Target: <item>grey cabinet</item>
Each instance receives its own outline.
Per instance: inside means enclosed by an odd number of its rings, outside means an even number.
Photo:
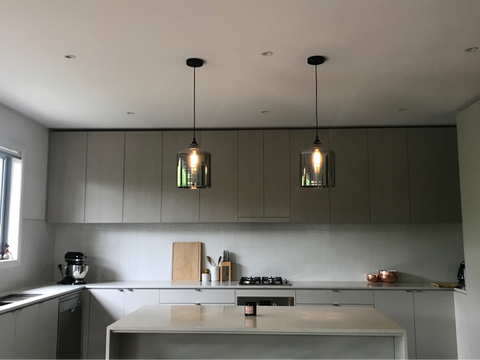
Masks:
[[[192,132],[188,131],[163,131],[163,171],[161,189],[162,187],[162,222],[168,223],[171,222],[199,222],[199,207],[200,195],[198,190],[182,189],[176,187],[176,157],[178,151],[187,147],[192,143]],[[201,145],[201,134],[196,133],[197,142]]]
[[[123,201],[123,223],[157,223],[161,222],[161,200],[162,178],[162,132],[158,131],[130,131],[125,133],[125,167]]]
[[[14,359],[14,346],[15,332],[15,328],[16,312],[11,312],[0,315],[0,348],[1,350],[0,355],[0,359]]]
[[[393,128],[391,129],[368,129],[368,156],[370,204],[370,215],[372,223],[410,223],[409,179],[408,174],[407,137],[407,132],[405,128]]]
[[[414,304],[413,291],[381,290],[383,291],[374,291],[374,301],[375,309],[379,311],[392,320],[396,322],[407,331],[408,359],[416,359],[415,336],[415,321]]]
[[[264,155],[263,157],[264,143],[263,130],[238,130],[238,217],[240,222],[242,218],[264,218],[264,179],[263,175],[264,167]]]
[[[290,202],[289,149],[289,130],[239,130],[238,135],[238,221],[273,221],[286,222],[290,221]]]
[[[211,161],[211,178],[212,188],[200,189],[200,222],[237,222],[237,131],[201,131],[201,147],[212,154]]]
[[[457,358],[454,300],[452,291],[415,291],[414,293],[416,355],[418,359],[452,359]]]
[[[370,222],[368,156],[367,129],[333,129],[328,131],[329,137],[329,148],[335,152],[335,187],[330,188],[330,221],[333,223],[363,223]]]
[[[15,341],[14,339],[14,359],[33,359],[37,358],[38,338],[38,330],[39,304],[35,304],[18,310],[16,312]]]
[[[412,222],[448,222],[451,218],[451,207],[449,181],[450,178],[448,164],[447,135],[447,128],[411,128],[407,129],[408,139],[408,159],[409,163],[410,189],[411,217]]]
[[[383,290],[374,292],[374,298],[375,308],[407,330],[407,338],[409,358],[428,359],[450,359],[457,358],[455,319],[453,291],[417,291]]]
[[[124,142],[125,132],[88,132],[87,153],[86,188],[85,205],[85,223],[121,223],[123,215],[123,191],[124,169]]]
[[[57,354],[57,339],[58,317],[58,298],[46,301],[39,304],[38,325],[38,334],[37,338],[38,342],[37,357],[39,359],[55,359]]]
[[[459,162],[458,153],[457,132],[456,128],[446,128],[447,143],[448,159],[449,181],[450,209],[451,211],[450,220],[456,222],[461,222],[462,218],[461,207],[460,180],[459,173]]]
[[[85,219],[85,185],[87,142],[87,132],[51,132],[50,137],[48,184],[47,221],[53,223],[83,223]]]
[[[315,130],[290,130],[290,182],[291,222],[302,223],[326,223],[330,222],[330,188],[304,188],[300,187],[300,152],[312,144],[315,139]],[[321,143],[328,147],[328,130],[319,130],[319,136]]]
[[[89,316],[88,347],[88,359],[94,359],[105,358],[106,344],[106,327],[126,315],[144,305],[157,305],[159,302],[159,289],[90,289]]]

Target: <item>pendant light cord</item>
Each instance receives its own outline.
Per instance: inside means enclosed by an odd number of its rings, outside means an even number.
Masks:
[[[194,70],[193,89],[193,140],[192,144],[196,144],[196,140],[195,138],[196,132],[195,134],[196,116],[195,110],[196,108],[196,69],[194,66]]]
[[[317,70],[317,65],[315,65],[315,109],[316,127],[316,138],[314,143],[317,144],[321,143],[320,142],[318,136],[318,89]]]

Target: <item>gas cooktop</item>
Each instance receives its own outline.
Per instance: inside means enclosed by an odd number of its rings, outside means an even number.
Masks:
[[[251,277],[242,277],[239,282],[238,285],[249,285],[253,286],[258,285],[264,286],[265,285],[288,286],[291,286],[287,279],[283,279],[280,277],[255,277],[249,276]]]

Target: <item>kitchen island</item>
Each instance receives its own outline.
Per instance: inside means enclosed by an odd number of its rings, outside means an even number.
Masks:
[[[107,327],[107,337],[106,358],[212,358],[274,358],[359,359],[406,359],[406,330],[371,307],[333,307],[311,306],[285,307],[258,307],[257,317],[245,317],[243,306],[207,306],[154,305],[144,306]]]

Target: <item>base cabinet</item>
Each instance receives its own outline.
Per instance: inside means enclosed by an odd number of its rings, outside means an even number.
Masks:
[[[87,357],[90,359],[96,359],[105,358],[106,331],[106,327],[129,313],[134,311],[144,305],[155,305],[159,303],[159,290],[151,289],[90,289],[88,344],[88,353]]]
[[[373,293],[369,290],[333,290],[296,290],[296,305],[311,305],[334,306],[373,306]]]
[[[235,305],[235,291],[226,289],[206,289],[197,288],[193,289],[166,289],[160,291],[160,304],[174,304],[207,305],[211,304],[220,305]]]
[[[14,346],[16,318],[16,312],[14,311],[0,315],[0,359],[14,359]]]
[[[450,359],[457,358],[456,339],[455,318],[453,292],[449,291],[402,291],[374,291],[375,308],[396,322],[407,330],[407,338],[409,358],[415,359]]]

